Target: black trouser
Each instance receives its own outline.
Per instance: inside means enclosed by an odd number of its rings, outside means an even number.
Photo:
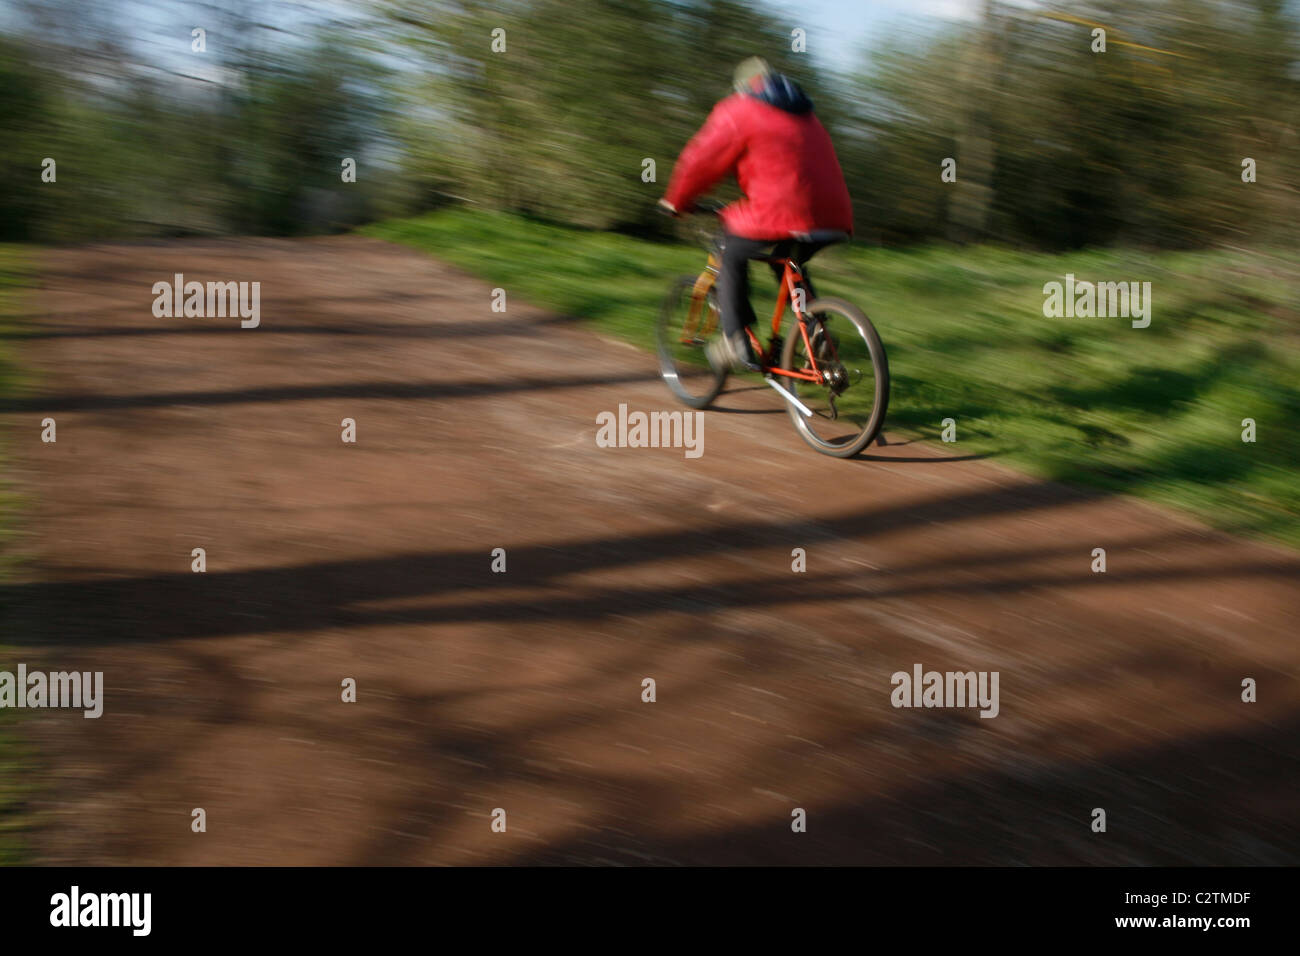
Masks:
[[[802,265],[827,243],[800,242],[792,239],[774,240],[757,240],[737,236],[725,233],[717,286],[718,303],[723,329],[729,337],[756,322],[756,317],[749,299],[749,260],[754,257],[769,254],[793,258]],[[773,262],[770,267],[779,284],[784,268]],[[810,294],[816,296],[808,280]]]

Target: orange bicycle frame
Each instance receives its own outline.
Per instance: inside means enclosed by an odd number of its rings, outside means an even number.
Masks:
[[[713,310],[703,308],[706,318],[701,326],[701,318],[702,304],[706,303],[708,293],[713,286],[720,264],[715,253],[710,252],[706,269],[697,278],[694,285],[688,315],[679,339],[682,344],[688,344],[696,338],[706,338],[714,332],[715,322]]]
[[[745,329],[757,355],[761,356],[764,375],[779,375],[822,384],[823,376],[822,369],[816,368],[816,355],[809,337],[805,312],[798,305],[797,291],[806,291],[803,281],[803,270],[795,261],[784,256],[757,256],[754,261],[779,264],[783,269],[780,285],[776,292],[776,305],[772,313],[772,335],[774,339],[781,334],[781,320],[785,315],[785,308],[792,310],[810,363],[814,367],[803,371],[790,371],[784,368],[776,368],[781,356],[769,355],[750,328]],[[707,276],[711,286],[716,269],[701,274],[701,279]],[[712,268],[716,260],[711,253],[708,259]]]

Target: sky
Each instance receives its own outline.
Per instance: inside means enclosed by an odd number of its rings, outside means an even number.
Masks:
[[[947,23],[975,20],[984,0],[796,0],[773,0],[764,5],[789,19],[792,28],[799,26],[807,30],[810,54],[818,57],[822,64],[838,71],[850,72],[860,69],[873,44],[885,42],[892,36],[935,32]],[[1003,5],[1032,7],[1036,0],[1000,0]]]
[[[861,65],[863,52],[872,42],[886,40],[891,34],[931,32],[947,22],[974,19],[983,0],[767,0],[759,5],[786,18],[793,28],[799,26],[807,30],[809,50],[825,67],[850,72]],[[192,19],[201,23],[204,5],[182,0],[115,0],[122,12],[148,29],[177,20]],[[294,15],[296,10],[335,9],[346,5],[334,0],[267,0],[252,6],[276,11],[271,19]],[[11,25],[16,15],[12,0],[0,0],[0,28]],[[185,48],[189,37],[177,38],[177,48]],[[1021,6],[1034,0],[1013,0]]]

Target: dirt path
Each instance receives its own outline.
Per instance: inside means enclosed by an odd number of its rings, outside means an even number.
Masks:
[[[44,371],[39,393],[0,407],[32,501],[29,578],[10,589],[9,643],[24,642],[28,668],[105,671],[105,716],[35,711],[25,724],[53,765],[33,846],[39,862],[167,864],[762,863],[1300,863],[1300,689],[1296,632],[1300,557],[1217,535],[1144,505],[1042,485],[986,461],[951,460],[940,449],[894,444],[847,464],[818,457],[798,440],[767,388],[735,392],[705,417],[703,457],[688,460],[680,449],[604,449],[594,443],[599,411],[674,409],[647,355],[511,300],[507,315],[490,312],[490,287],[409,251],[356,239],[159,243],[51,252],[21,357]],[[154,319],[151,286],[179,271],[188,279],[261,281],[261,328],[241,331],[236,319]],[[923,669],[999,672],[1000,714],[982,720],[973,709],[893,709],[891,674]],[[1259,703],[1240,702],[1242,678],[1258,680]],[[57,444],[38,441],[44,416],[57,419]],[[340,681],[356,678],[358,703],[340,702]],[[358,443],[340,441],[341,419],[356,419]],[[791,572],[792,548],[807,549],[807,573]],[[207,573],[190,572],[194,547],[207,549]],[[1095,547],[1107,549],[1108,573],[1090,572]],[[507,549],[507,573],[490,571],[492,549]],[[1108,812],[1107,833],[1089,830],[1094,807]],[[194,807],[206,809],[207,833],[190,832]],[[491,832],[493,808],[507,810],[507,832]],[[793,809],[807,810],[807,833],[791,832]],[[657,681],[657,702],[641,702],[643,678]]]

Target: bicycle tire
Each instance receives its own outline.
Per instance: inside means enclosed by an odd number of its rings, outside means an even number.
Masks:
[[[722,390],[729,371],[713,369],[708,363],[703,348],[705,337],[689,342],[682,341],[686,320],[689,316],[689,303],[695,294],[696,276],[684,275],[674,280],[664,301],[656,325],[656,341],[661,377],[679,401],[691,408],[702,409],[708,406]],[[705,318],[715,332],[718,326],[717,308],[713,290],[707,292],[706,306],[711,312]],[[697,349],[699,358],[691,359]]]
[[[806,416],[792,404],[787,402],[787,410],[798,432],[805,442],[819,452],[834,457],[849,458],[858,454],[878,436],[883,426],[888,405],[890,386],[888,363],[883,342],[864,311],[844,300],[828,297],[815,300],[808,305],[806,314],[817,321],[809,324],[811,338],[817,335],[816,325],[821,325],[827,335],[835,332],[827,327],[827,318],[839,317],[851,325],[864,344],[871,365],[873,386],[869,413],[861,427],[850,431],[840,427],[838,435],[819,435],[813,428],[822,421],[837,421],[836,415],[829,417],[813,408],[813,417]],[[804,382],[784,376],[778,376],[778,382],[793,396],[805,400],[822,393],[831,396],[827,404],[837,416],[838,403],[854,382],[837,393],[827,386]],[[797,352],[808,352],[797,326],[792,329],[783,346],[780,368],[794,372]],[[860,363],[856,363],[851,371],[840,370],[847,380],[854,373],[861,374]],[[843,351],[839,357],[849,361]],[[859,399],[859,391],[853,397]]]

